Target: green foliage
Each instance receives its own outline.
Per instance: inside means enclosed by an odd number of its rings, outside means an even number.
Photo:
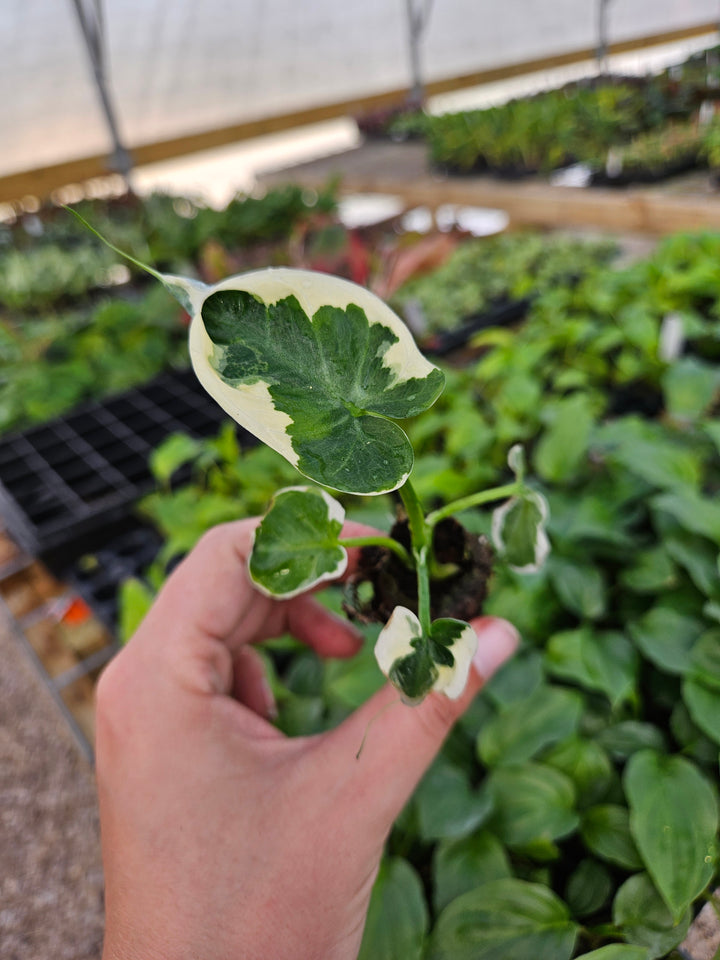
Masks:
[[[148,291],[145,277],[117,262],[116,254],[95,240],[67,211],[50,208],[0,231],[0,328],[0,432],[47,420],[87,399],[125,390],[148,380],[170,366],[188,366],[187,333],[182,310],[154,285]],[[229,254],[263,242],[266,259],[272,258],[267,244],[287,245],[292,234],[318,216],[334,210],[333,192],[329,189],[317,197],[293,185],[269,191],[264,197],[237,197],[223,210],[218,211],[183,198],[161,195],[110,202],[85,201],[75,208],[97,228],[137,258],[149,260],[171,270],[205,270],[209,245],[221,243]],[[288,249],[274,254],[276,262],[288,262]]]
[[[465,368],[446,370],[447,388],[427,415],[403,424],[418,455],[412,478],[422,499],[430,505],[511,479],[506,457],[513,444],[523,441],[549,504],[553,560],[537,573],[522,577],[498,564],[484,612],[506,616],[520,626],[524,643],[519,655],[489,683],[457,728],[389,838],[390,856],[406,861],[423,880],[429,926],[424,948],[428,957],[538,956],[633,960],[667,957],[684,937],[691,914],[718,880],[715,856],[720,716],[719,562],[720,428],[717,391],[710,391],[720,331],[720,236],[708,233],[668,237],[650,258],[621,270],[597,272],[574,285],[559,285],[540,296],[522,328],[486,338],[480,357]],[[326,663],[289,645],[272,653],[282,729],[302,735],[330,727],[378,686],[372,655],[376,633],[372,630],[357,662]],[[195,485],[179,507],[182,490],[156,493],[157,516],[174,500],[176,545],[210,499],[221,494],[237,515],[261,511],[276,488],[294,482],[295,473],[280,457],[260,448],[197,467]],[[661,328],[668,312],[681,316],[686,353],[678,362],[660,355]],[[490,531],[490,513],[484,509],[467,510],[460,519],[479,533]],[[392,937],[392,917],[385,913],[386,935]],[[336,608],[340,596],[326,591]]]
[[[444,264],[430,274],[421,275],[408,281],[392,296],[392,304],[402,314],[411,303],[416,315],[419,307],[428,331],[449,330],[471,316],[489,309],[494,303],[508,299],[519,299],[549,290],[560,284],[566,284],[610,261],[616,252],[616,244],[609,240],[582,240],[562,234],[545,234],[528,231],[469,241],[458,246]]]
[[[383,861],[373,890],[358,960],[395,960],[400,957],[409,960],[421,960],[428,917],[420,879],[407,861],[399,858]]]

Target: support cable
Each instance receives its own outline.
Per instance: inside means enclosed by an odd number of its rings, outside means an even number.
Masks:
[[[106,69],[104,15],[101,0],[72,0],[83,36],[91,65],[96,88],[112,142],[113,150],[108,162],[109,168],[124,177],[129,191],[130,187],[129,176],[133,166],[132,156],[124,145],[119,132],[114,109],[107,82]]]

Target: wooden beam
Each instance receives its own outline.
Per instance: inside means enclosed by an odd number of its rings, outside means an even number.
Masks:
[[[398,88],[378,94],[335,102],[170,139],[150,142],[132,147],[130,152],[135,166],[141,166],[224,146],[244,140],[344,116],[351,116],[401,104],[409,92],[404,88]],[[41,167],[0,177],[0,202],[16,202],[27,196],[45,199],[54,191],[65,186],[112,175],[107,155],[100,154]],[[425,91],[430,96],[593,59],[596,53],[593,47],[575,50],[428,82]],[[615,43],[609,48],[612,54],[631,51],[717,32],[717,23],[710,22],[672,31]]]
[[[267,185],[291,182],[317,189],[336,177],[342,194],[387,194],[400,197],[407,207],[424,206],[434,210],[443,203],[506,210],[513,226],[569,227],[591,227],[615,231],[661,235],[679,230],[720,229],[720,196],[714,195],[701,175],[682,193],[668,192],[658,188],[579,188],[555,186],[537,178],[510,181],[484,176],[443,177],[427,169],[425,144],[398,144],[380,142],[365,144],[353,151],[268,174],[261,179]]]

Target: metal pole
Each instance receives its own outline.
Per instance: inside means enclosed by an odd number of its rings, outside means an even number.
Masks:
[[[411,74],[411,87],[409,95],[409,101],[412,106],[421,107],[424,100],[424,90],[420,54],[420,45],[423,33],[427,24],[432,5],[432,0],[426,0],[422,6],[423,0],[406,0],[406,8],[408,24],[409,47]]]
[[[598,41],[596,53],[599,74],[603,75],[608,72],[608,64],[607,60],[608,54],[608,8],[611,0],[599,0],[598,5],[598,20],[597,24],[598,36]]]
[[[113,152],[109,158],[108,164],[109,168],[121,174],[125,180],[129,191],[130,187],[129,176],[133,166],[132,156],[124,146],[119,132],[111,97],[108,88],[105,69],[105,55],[103,21],[101,0],[92,0],[87,4],[80,0],[73,0],[73,2],[91,64],[96,88],[113,145]]]

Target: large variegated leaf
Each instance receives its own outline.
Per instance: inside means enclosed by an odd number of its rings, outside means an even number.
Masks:
[[[354,283],[325,274],[286,268],[269,268],[229,278],[211,286],[180,276],[162,274],[109,243],[74,210],[74,215],[112,249],[159,280],[192,316],[189,347],[192,365],[202,385],[230,416],[273,449],[277,450],[304,475],[325,486],[347,493],[378,494],[394,490],[405,482],[413,466],[413,450],[406,433],[393,421],[412,417],[431,406],[444,388],[444,375],[421,355],[407,327],[381,299]]]
[[[407,328],[383,302],[362,287],[341,279],[307,271],[280,268],[257,271],[229,279],[206,291],[200,303],[194,287],[186,288],[194,302],[189,346],[194,370],[206,390],[240,424],[283,455],[306,476],[328,487],[348,493],[375,494],[395,489],[403,483],[413,467],[413,450],[405,433],[393,420],[416,415],[434,403],[443,388],[444,375],[420,355]]]

